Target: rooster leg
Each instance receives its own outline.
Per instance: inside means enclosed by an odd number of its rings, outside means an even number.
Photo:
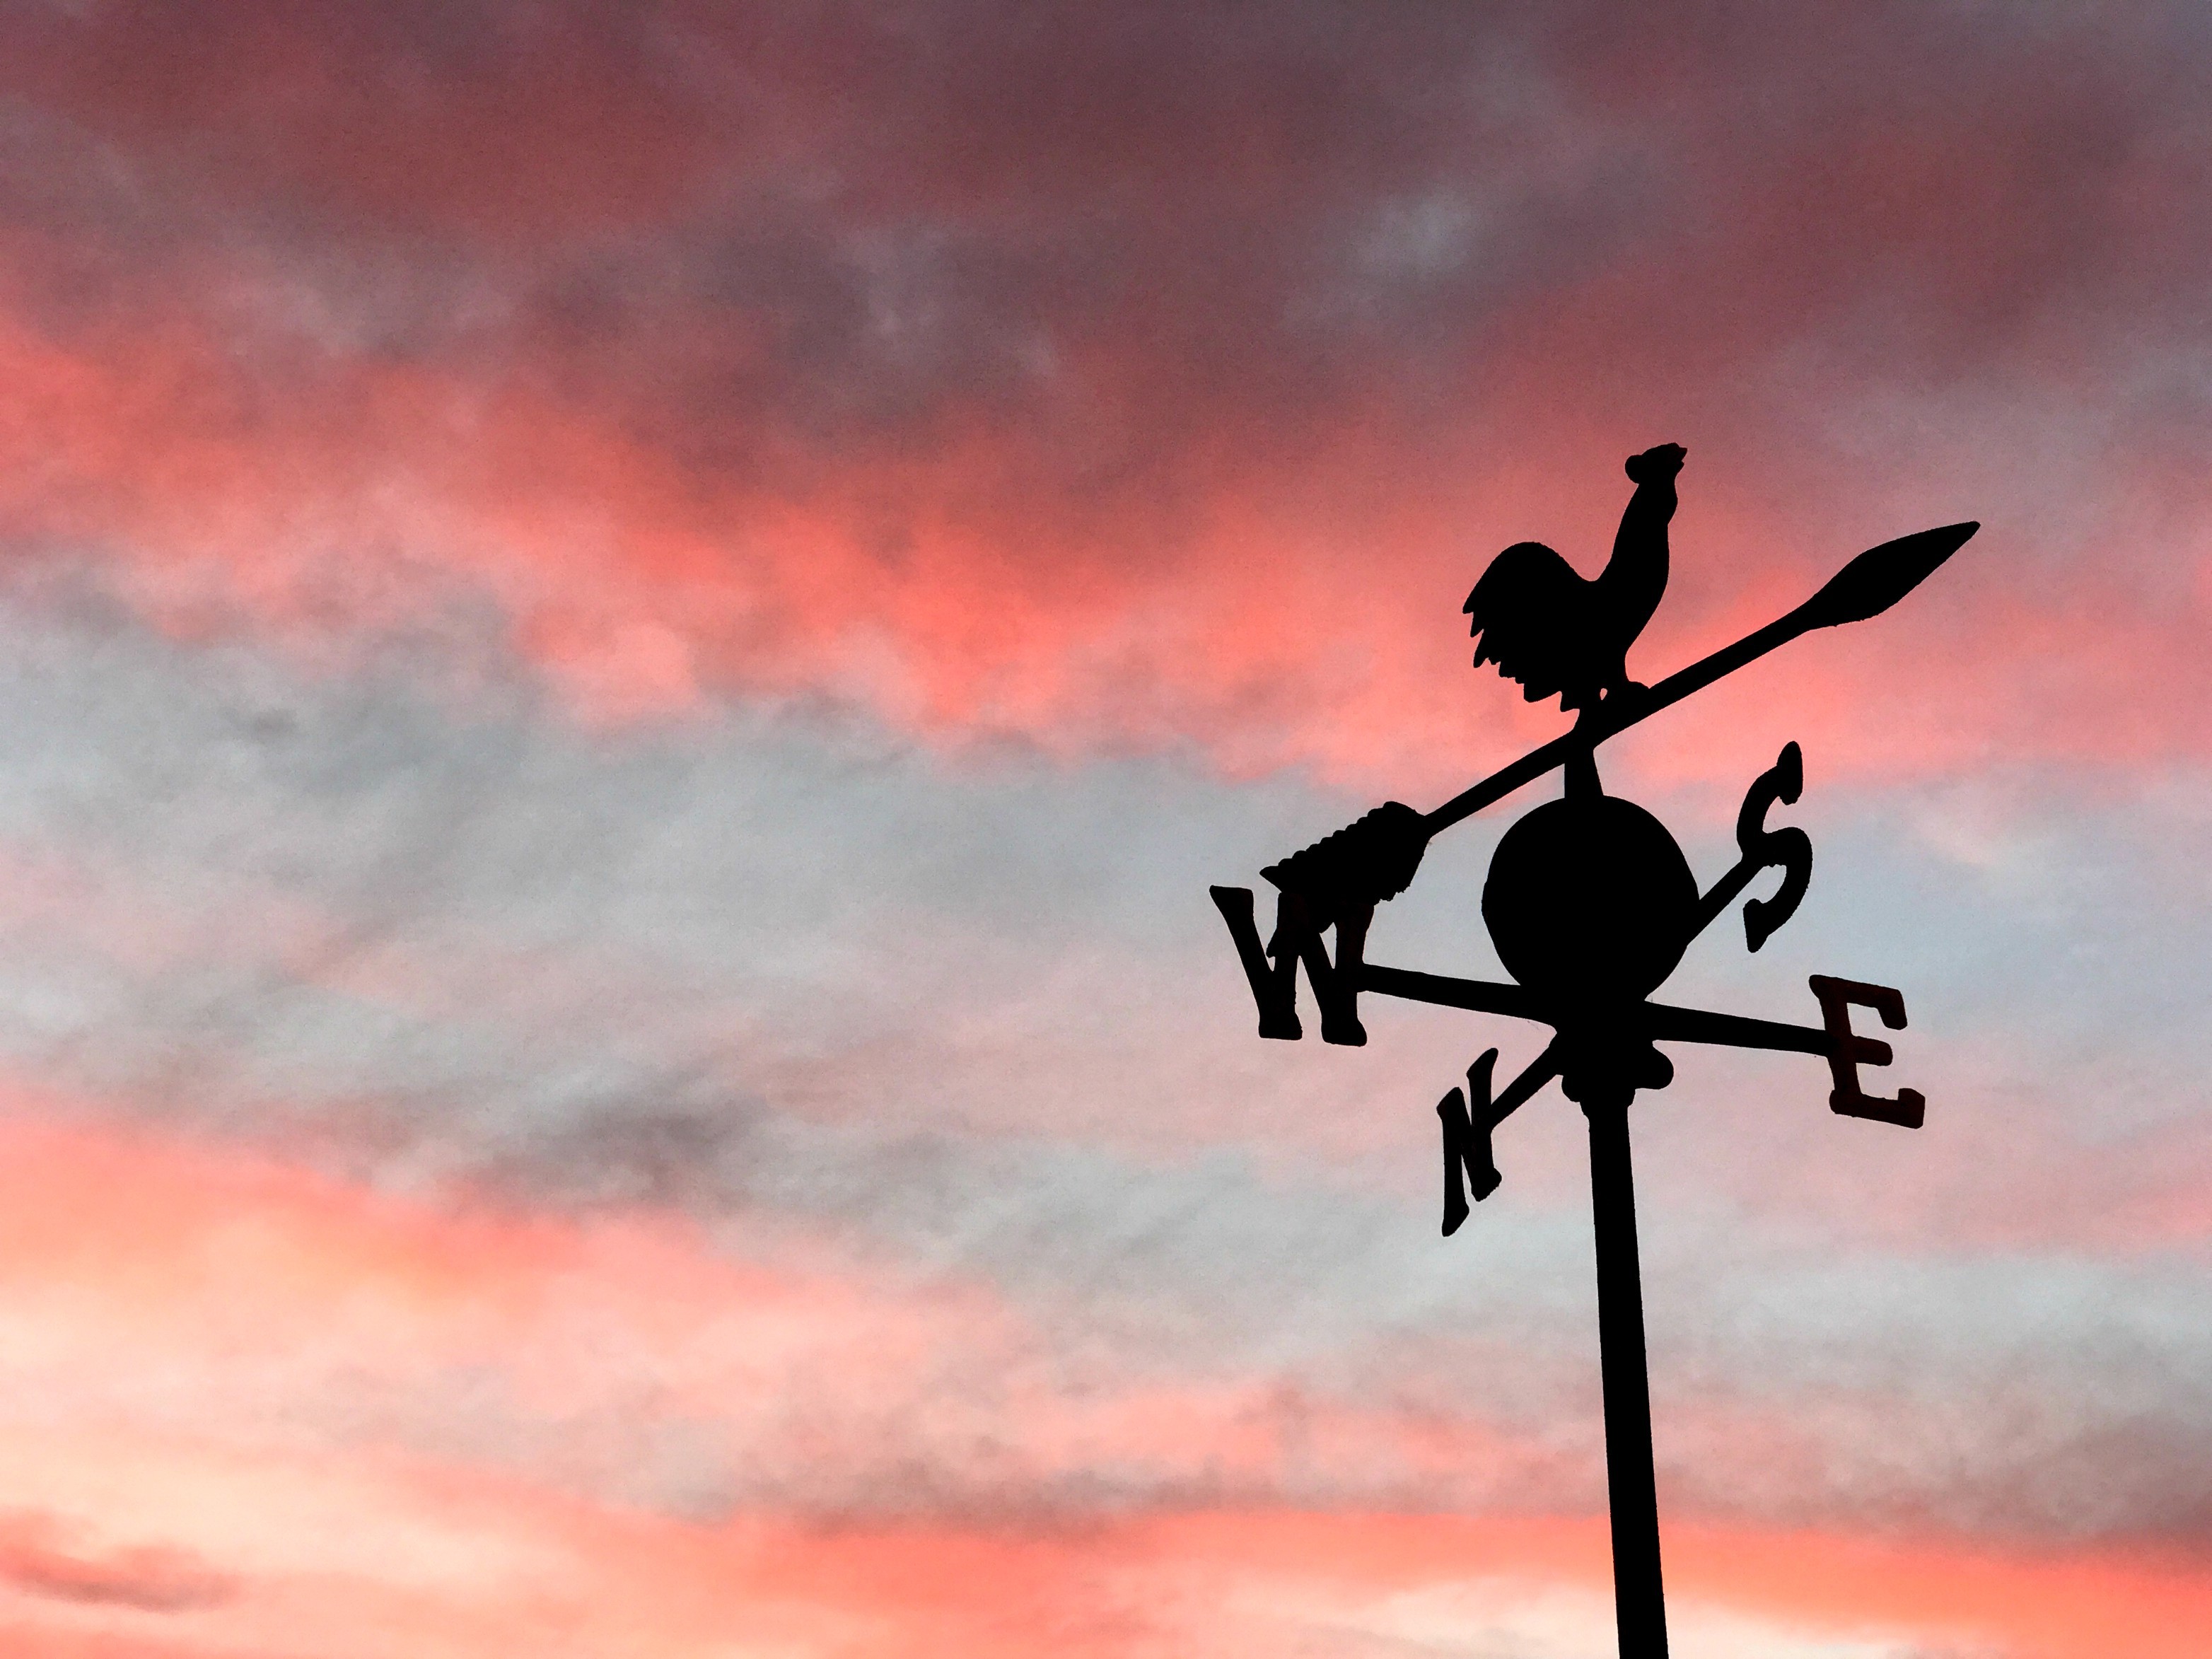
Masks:
[[[1604,792],[1595,763],[1595,749],[1594,745],[1577,749],[1570,755],[1564,765],[1565,797],[1569,799],[1588,799],[1601,796]]]
[[[1616,730],[1638,720],[1650,699],[1650,687],[1628,678],[1624,675],[1607,687],[1600,708],[1604,711],[1603,717],[1607,726]]]

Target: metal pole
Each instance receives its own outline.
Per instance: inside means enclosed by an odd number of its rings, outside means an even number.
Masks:
[[[1603,1401],[1620,1659],[1665,1659],[1668,1653],[1656,1508],[1648,1378],[1627,1115],[1633,1090],[1583,1103],[1589,1127]]]

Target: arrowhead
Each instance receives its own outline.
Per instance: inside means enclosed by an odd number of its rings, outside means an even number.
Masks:
[[[1796,613],[1805,627],[1832,626],[1869,618],[1890,608],[1940,566],[1980,528],[1978,522],[1970,521],[1920,532],[1882,544],[1854,558]]]

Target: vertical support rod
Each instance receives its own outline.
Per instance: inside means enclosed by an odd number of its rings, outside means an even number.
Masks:
[[[1665,1659],[1668,1652],[1656,1507],[1650,1401],[1627,1113],[1632,1089],[1583,1103],[1589,1127],[1603,1401],[1620,1659]]]

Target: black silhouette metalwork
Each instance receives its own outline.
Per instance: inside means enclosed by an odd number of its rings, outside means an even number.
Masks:
[[[1525,700],[1536,702],[1557,693],[1566,711],[1595,706],[1604,696],[1642,690],[1627,680],[1625,654],[1656,610],[1668,578],[1668,526],[1678,503],[1674,483],[1686,454],[1680,446],[1668,443],[1630,459],[1626,470],[1638,486],[1623,515],[1607,566],[1595,580],[1584,580],[1553,548],[1527,541],[1508,547],[1492,562],[1462,606],[1478,642],[1475,666],[1495,661],[1503,675],[1522,683]]]
[[[1868,1006],[1893,1030],[1906,1024],[1898,990],[1826,975],[1811,977],[1823,1024],[1805,1027],[1650,1001],[1695,939],[1768,868],[1783,872],[1774,896],[1745,903],[1746,945],[1756,952],[1796,910],[1809,885],[1814,849],[1802,830],[1766,828],[1769,810],[1800,799],[1803,757],[1792,742],[1747,791],[1736,824],[1739,861],[1704,892],[1670,833],[1651,813],[1602,789],[1595,750],[1610,738],[1808,631],[1875,617],[1918,585],[1978,530],[1971,521],[1905,536],[1858,555],[1803,605],[1647,689],[1627,678],[1625,656],[1663,593],[1682,447],[1668,443],[1630,458],[1626,470],[1636,485],[1604,573],[1587,582],[1541,544],[1516,543],[1493,559],[1467,601],[1480,665],[1492,660],[1534,701],[1557,694],[1576,726],[1426,814],[1393,801],[1261,872],[1278,890],[1274,934],[1261,945],[1249,889],[1212,887],[1255,999],[1262,1037],[1301,1038],[1296,981],[1304,964],[1328,1043],[1364,1044],[1358,999],[1369,993],[1542,1023],[1554,1033],[1541,1054],[1501,1089],[1494,1083],[1498,1049],[1486,1050],[1438,1104],[1444,1164],[1443,1233],[1449,1236],[1500,1183],[1492,1139],[1502,1121],[1555,1079],[1589,1120],[1600,1313],[1600,1341],[1620,1646],[1624,1659],[1663,1659],[1667,1647],[1627,1113],[1637,1091],[1667,1087],[1674,1071],[1658,1043],[1692,1042],[1806,1053],[1828,1060],[1835,1113],[1917,1128],[1925,1099],[1910,1088],[1888,1099],[1865,1093],[1856,1068],[1891,1063],[1889,1044],[1852,1030],[1850,1006]],[[1566,775],[1563,794],[1516,822],[1495,850],[1480,902],[1485,922],[1512,984],[1462,979],[1366,963],[1364,946],[1375,906],[1407,890],[1434,835],[1558,768]]]

